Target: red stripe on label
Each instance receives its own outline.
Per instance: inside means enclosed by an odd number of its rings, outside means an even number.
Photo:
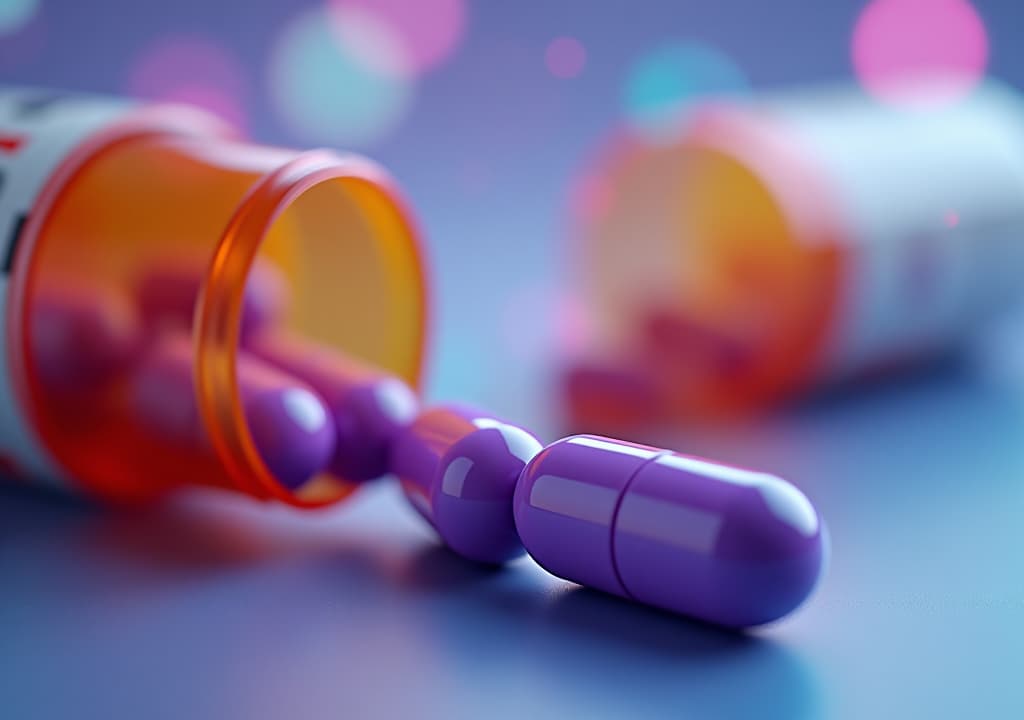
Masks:
[[[0,135],[0,152],[11,153],[15,152],[24,144],[25,138],[24,136]]]

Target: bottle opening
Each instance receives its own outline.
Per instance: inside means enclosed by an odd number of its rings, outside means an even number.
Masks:
[[[583,225],[583,292],[593,317],[593,353],[597,361],[607,361],[606,373],[615,368],[617,377],[642,379],[654,401],[643,404],[642,413],[682,417],[732,416],[769,404],[808,379],[836,291],[837,259],[832,245],[818,234],[830,231],[829,222],[803,222],[800,205],[813,204],[818,189],[806,186],[815,174],[804,166],[805,158],[778,138],[766,138],[734,123],[727,111],[709,115],[674,144],[634,147],[604,172],[608,207]],[[608,393],[587,391],[576,376],[571,403],[582,407],[596,406]],[[597,414],[611,415],[623,405],[613,396],[611,409]]]
[[[248,346],[272,331],[284,333],[331,353],[362,360],[418,385],[424,340],[425,291],[414,230],[386,175],[366,160],[324,152],[306,153],[238,144],[198,129],[196,133],[155,131],[118,137],[95,149],[67,176],[36,219],[30,247],[23,241],[12,274],[11,359],[25,410],[43,445],[68,477],[90,491],[118,500],[144,499],[187,484],[211,485],[301,505],[327,504],[351,492],[352,484],[317,467],[315,447],[300,445],[326,429],[325,406],[305,382],[254,357]],[[330,443],[321,437],[320,455]]]
[[[425,319],[421,271],[410,228],[378,170],[366,162],[317,152],[303,155],[261,181],[235,214],[213,259],[197,311],[197,378],[201,411],[214,445],[237,483],[253,494],[269,495],[299,505],[318,505],[335,501],[352,490],[354,485],[331,469],[333,396],[296,367],[313,356],[321,365],[361,363],[418,385]],[[283,289],[274,273],[287,280]]]

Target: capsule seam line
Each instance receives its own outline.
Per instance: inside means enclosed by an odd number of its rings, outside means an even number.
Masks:
[[[671,453],[667,451],[662,451],[641,463],[633,472],[624,485],[616,501],[613,512],[609,535],[609,542],[611,566],[616,579],[620,587],[629,599],[636,601],[636,599],[624,582],[617,563],[615,548],[616,531],[620,509],[626,495],[633,482],[643,469],[660,458]]]

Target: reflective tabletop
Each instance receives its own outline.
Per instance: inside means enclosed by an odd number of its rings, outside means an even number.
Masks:
[[[1024,384],[957,365],[824,397],[741,427],[673,430],[654,440],[691,452],[770,470],[793,480],[814,499],[830,526],[834,553],[826,581],[805,608],[774,626],[738,635],[563,583],[524,559],[501,571],[473,567],[440,547],[390,482],[364,492],[344,507],[312,515],[197,491],[158,508],[130,513],[7,488],[0,495],[0,692],[6,717],[585,717],[1009,717],[1024,708],[1019,668],[1024,667],[1024,523]]]

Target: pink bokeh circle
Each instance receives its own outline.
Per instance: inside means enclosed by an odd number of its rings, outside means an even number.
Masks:
[[[247,92],[247,79],[241,63],[226,49],[212,41],[198,36],[168,36],[148,46],[131,64],[126,83],[126,91],[132,96],[148,100],[185,103],[197,106],[216,114],[243,132],[247,126],[245,103]]]
[[[545,54],[545,61],[549,71],[553,76],[563,79],[570,79],[579,75],[585,68],[587,56],[585,48],[580,41],[575,38],[562,36],[554,39],[547,47]]]
[[[852,40],[852,62],[859,81],[867,91],[882,100],[903,104],[928,104],[953,100],[969,92],[983,76],[987,64],[989,47],[985,24],[969,0],[874,0],[863,9],[855,27]]]
[[[466,0],[338,0],[330,0],[329,4],[336,24],[345,32],[346,18],[352,17],[352,13],[371,16],[387,27],[400,44],[402,55],[400,66],[387,69],[408,76],[417,76],[437,67],[450,57],[458,46],[465,32],[467,21]]]

